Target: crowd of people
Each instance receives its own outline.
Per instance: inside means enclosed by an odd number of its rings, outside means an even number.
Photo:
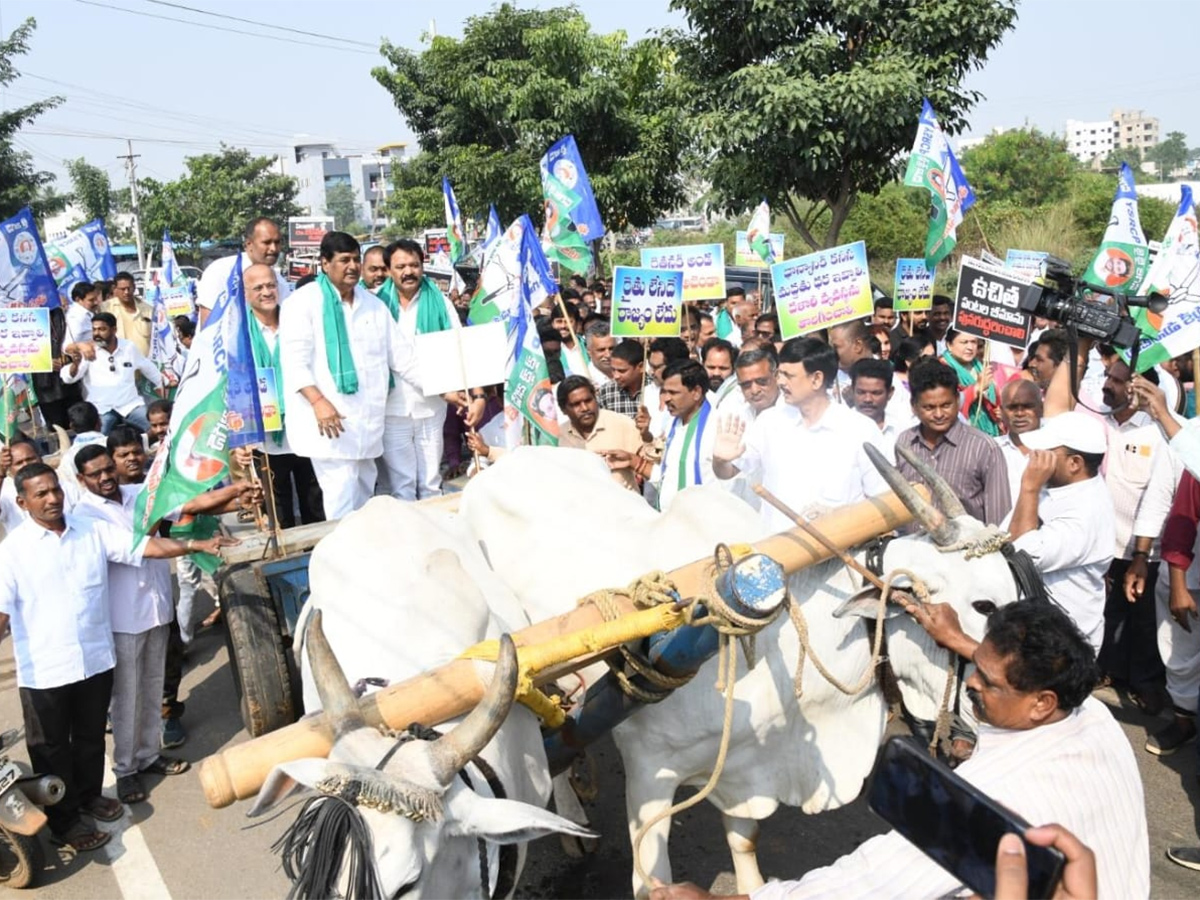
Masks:
[[[962,772],[1004,795],[988,745],[1025,747],[1031,761],[1051,746],[1111,748],[1121,734],[1090,692],[1106,682],[1150,715],[1170,714],[1169,723],[1147,735],[1145,751],[1164,757],[1195,741],[1200,675],[1200,560],[1200,431],[1184,416],[1195,408],[1189,357],[1135,375],[1115,348],[1074,341],[1052,322],[1037,321],[1033,343],[1022,351],[953,329],[953,300],[939,294],[927,311],[896,311],[890,298],[878,297],[872,317],[787,340],[757,292],[733,285],[718,303],[685,305],[678,337],[618,341],[609,330],[610,284],[573,276],[533,314],[549,372],[558,447],[590,451],[604,461],[615,483],[665,511],[677,493],[697,485],[719,485],[755,508],[774,531],[792,522],[752,490],[758,484],[803,515],[850,504],[887,490],[865,448],[872,445],[914,482],[921,478],[906,456],[925,462],[953,487],[968,515],[1004,530],[1035,565],[1053,603],[1030,620],[997,612],[982,645],[969,640],[943,610],[910,610],[938,641],[977,663],[972,685],[981,722],[1017,737],[984,739]],[[113,765],[121,804],[146,799],[141,774],[177,775],[187,764],[160,752],[183,742],[178,691],[184,648],[195,632],[194,599],[200,573],[185,553],[219,551],[224,539],[174,541],[166,535],[200,514],[252,508],[263,501],[258,479],[242,476],[188,504],[136,548],[129,532],[147,460],[167,436],[174,376],[148,361],[150,312],[124,274],[110,285],[76,284],[69,309],[53,316],[55,373],[34,378],[44,421],[70,431],[75,442],[52,469],[28,439],[17,438],[0,453],[0,520],[9,534],[0,545],[0,614],[12,630],[29,751],[36,769],[65,776],[68,797],[48,812],[56,837],[87,851],[108,839],[86,820],[118,817],[121,805],[100,796],[106,710],[113,737]],[[276,223],[260,217],[246,225],[243,253],[213,262],[197,284],[198,326],[202,329],[240,259],[255,364],[278,377],[283,427],[237,464],[272,472],[271,512],[283,527],[346,516],[378,493],[413,501],[442,493],[445,480],[495,463],[509,449],[501,385],[426,396],[415,347],[419,336],[465,323],[470,291],[443,293],[426,272],[421,244],[403,239],[363,252],[353,236],[333,231],[320,244],[320,274],[291,287],[277,269],[282,237]],[[1110,807],[1145,821],[1133,758],[1097,751],[1088,759],[1111,770],[1124,792]],[[870,843],[844,865],[891,873],[898,849]],[[1098,859],[1101,885],[1129,886],[1145,865]],[[1107,848],[1113,831],[1085,825],[1077,838]],[[1055,792],[1042,791],[1032,810],[1053,817]],[[176,323],[182,346],[190,346],[196,327],[186,318]],[[1183,847],[1172,858],[1199,870],[1198,853]],[[174,605],[167,557],[177,557],[178,603]],[[1027,638],[1035,633],[1054,637],[1037,650]],[[1029,796],[1010,796],[1019,812]]]

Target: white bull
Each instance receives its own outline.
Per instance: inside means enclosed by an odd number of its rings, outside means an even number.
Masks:
[[[720,489],[702,488],[682,492],[661,517],[611,482],[603,462],[584,452],[533,449],[514,452],[467,487],[459,511],[496,572],[535,621],[561,613],[594,589],[624,585],[639,575],[709,556],[718,541],[745,542],[762,536],[764,529],[756,513]],[[887,712],[881,692],[874,684],[851,698],[822,678],[809,655],[803,667],[803,699],[797,702],[792,681],[800,650],[797,633],[784,615],[757,637],[758,662],[748,673],[740,662],[732,734],[725,768],[709,800],[722,811],[740,893],[763,884],[756,857],[758,823],[783,803],[814,813],[847,804],[859,794],[884,733]],[[711,659],[690,683],[660,703],[642,709],[613,731],[626,771],[626,803],[631,839],[648,820],[669,808],[679,787],[704,785],[711,774],[722,732],[724,699],[714,688],[717,661]],[[965,632],[980,639],[986,623],[979,600],[999,606],[1018,597],[1004,557],[994,551],[969,560],[946,545],[985,541],[996,533],[967,515],[946,484],[927,471],[926,476],[949,520],[914,493],[891,464],[883,463],[884,474],[930,534],[893,540],[885,552],[883,570],[910,569],[928,585],[933,601],[953,603]],[[789,579],[790,594],[805,615],[813,651],[842,683],[854,683],[871,662],[869,633],[857,616],[876,604],[853,600],[862,585],[836,560],[797,573]],[[888,653],[911,714],[933,720],[945,687],[948,657],[909,616],[888,617]],[[655,825],[641,844],[641,858],[652,876],[672,881],[667,849],[670,819]],[[634,892],[642,893],[646,887],[634,873]]]
[[[314,551],[309,568],[311,593],[298,629],[297,652],[302,644],[306,710],[324,709],[334,720],[337,737],[328,759],[306,759],[278,766],[271,772],[250,814],[261,815],[300,787],[357,797],[357,812],[347,814],[345,804],[323,799],[339,815],[302,814],[284,854],[302,896],[395,896],[403,889],[405,898],[493,896],[505,867],[503,895],[511,894],[524,862],[526,841],[553,831],[591,838],[591,832],[545,810],[550,794],[550,780],[537,719],[521,706],[510,711],[517,675],[514,651],[503,654],[486,696],[476,709],[436,741],[413,740],[402,743],[365,726],[355,707],[349,683],[371,676],[396,682],[449,661],[467,647],[526,624],[514,599],[488,570],[480,551],[457,536],[445,513],[378,497],[342,522]],[[508,799],[496,799],[476,757],[489,764]],[[518,844],[514,870],[497,846]],[[487,842],[487,885],[483,884],[479,840]],[[354,815],[362,817],[336,837],[333,832]],[[356,867],[348,864],[358,849]]]

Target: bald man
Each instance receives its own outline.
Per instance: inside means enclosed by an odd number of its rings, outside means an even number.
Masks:
[[[1007,433],[995,438],[1000,447],[1007,467],[1010,488],[1015,506],[1028,456],[1028,450],[1021,444],[1020,435],[1039,428],[1043,414],[1043,401],[1041,391],[1033,381],[1022,378],[1008,382],[1001,392],[1001,418]]]

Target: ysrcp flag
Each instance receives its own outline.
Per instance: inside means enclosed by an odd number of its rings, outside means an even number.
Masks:
[[[956,230],[965,212],[975,203],[975,197],[938,123],[933,109],[926,98],[923,103],[916,136],[903,181],[906,186],[927,188],[931,195],[930,225],[925,248],[925,260],[928,267],[932,268],[953,251],[956,245]]]
[[[185,354],[177,339],[159,278],[160,272],[165,281],[165,267],[161,270],[151,270],[146,274],[150,280],[146,290],[147,299],[152,308],[151,343],[150,359],[165,373],[170,372],[172,379],[177,379],[181,375]]]
[[[246,316],[239,257],[231,272],[228,287],[213,309],[205,328],[197,332],[176,394],[168,433],[134,506],[134,532],[136,541],[149,534],[159,521],[191,499],[214,486],[227,475],[230,448],[263,441],[261,410]]]
[[[764,262],[770,265],[776,262],[774,251],[770,239],[770,208],[765,198],[755,211],[750,220],[747,229],[747,243]]]
[[[519,280],[521,276],[519,259],[521,236],[529,216],[522,216],[483,250],[476,292],[471,299],[467,321],[472,325],[486,324],[499,319],[505,322],[507,329],[510,319],[514,314]],[[510,328],[510,362],[514,345]]]
[[[26,206],[14,216],[0,223],[0,235],[3,239],[4,249],[0,259],[0,307],[39,307],[54,308],[60,306],[59,293],[30,209]]]
[[[498,214],[493,204],[490,204],[486,231],[483,246],[485,250],[492,245],[495,240],[499,238],[503,230],[501,224]]]
[[[462,260],[466,252],[466,247],[460,210],[448,178],[443,176],[443,184],[444,206],[448,241],[450,245],[450,264],[456,264]]]
[[[1140,223],[1133,171],[1128,164],[1122,164],[1119,172],[1117,189],[1109,221],[1099,250],[1083,276],[1084,282],[1118,293],[1137,294],[1146,277],[1149,266],[1149,248]]]
[[[517,285],[515,308],[508,323],[510,346],[513,350],[505,393],[506,443],[509,447],[518,445],[522,417],[536,429],[534,443],[557,445],[559,436],[558,409],[546,359],[533,317],[533,309],[542,303],[557,287],[550,275],[549,266],[527,216],[522,216],[518,259],[520,275]]]
[[[48,262],[64,304],[69,303],[71,288],[80,281],[112,280],[118,274],[104,222],[96,219],[67,234],[64,238],[49,244],[45,248]]]
[[[541,159],[540,164],[544,193],[548,196],[547,181],[552,175],[572,196],[572,206],[566,211],[585,243],[601,239],[606,233],[596,202],[592,188],[573,135],[567,135],[552,145]]]
[[[1157,255],[1141,287],[1142,294],[1163,294],[1168,300],[1168,307],[1159,315],[1142,308],[1134,308],[1131,314],[1141,327],[1143,334],[1138,361],[1138,371],[1144,371],[1171,358],[1185,354],[1200,346],[1200,238],[1197,226],[1197,214],[1190,186],[1182,185],[1181,201]]]
[[[177,264],[172,241],[168,230],[164,229],[161,254],[161,267],[167,285],[175,285],[182,274]]]

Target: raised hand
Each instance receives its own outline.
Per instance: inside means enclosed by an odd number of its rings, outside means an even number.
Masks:
[[[713,459],[718,462],[731,463],[742,456],[745,452],[745,446],[742,440],[746,425],[740,417],[732,416],[726,418],[719,423],[717,433],[713,447]]]

